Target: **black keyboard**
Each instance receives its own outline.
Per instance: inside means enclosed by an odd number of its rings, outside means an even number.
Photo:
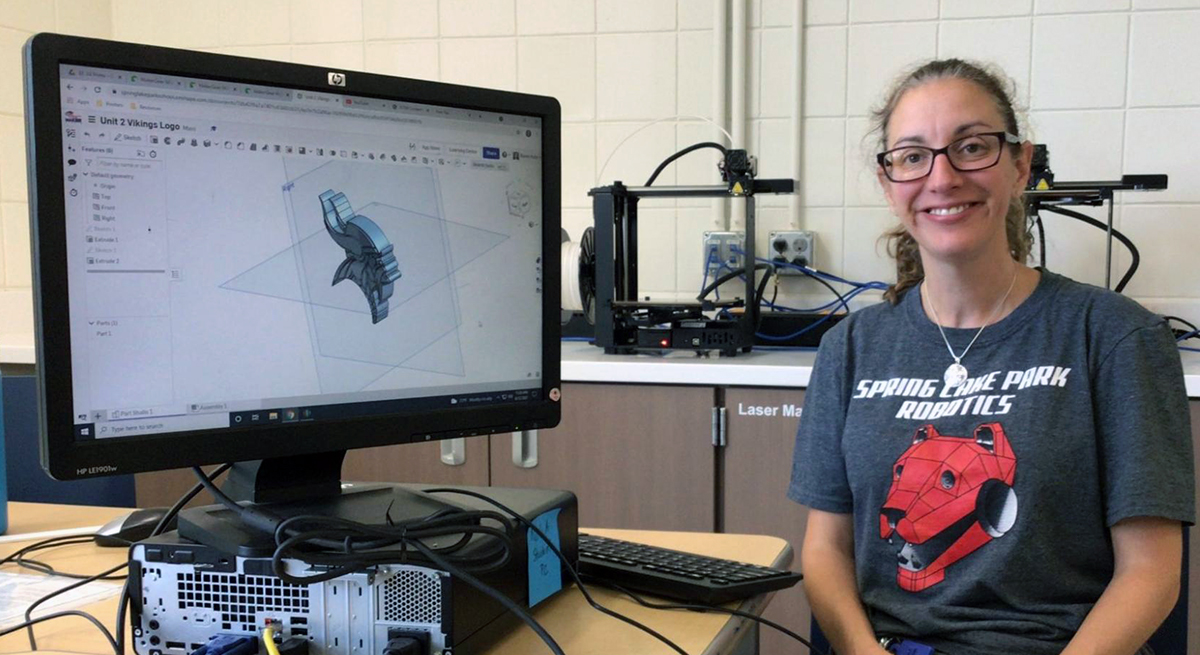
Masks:
[[[661,597],[702,604],[720,604],[790,587],[803,578],[799,573],[729,560],[708,557],[594,535],[579,534],[579,573],[584,577]]]

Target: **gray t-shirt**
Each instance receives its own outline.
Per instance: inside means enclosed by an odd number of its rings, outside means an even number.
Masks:
[[[896,306],[885,303],[852,314],[822,339],[798,431],[789,498],[818,510],[853,514],[857,584],[876,633],[912,637],[955,655],[1057,654],[1065,647],[1112,577],[1114,565],[1110,526],[1127,517],[1153,516],[1193,523],[1195,511],[1192,448],[1186,394],[1178,351],[1164,321],[1127,298],[1044,271],[1035,292],[1006,318],[986,328],[962,361],[971,376],[964,385],[947,389],[942,375],[952,360],[936,326],[924,315],[919,293],[909,291]],[[960,354],[977,329],[946,329],[946,337]]]

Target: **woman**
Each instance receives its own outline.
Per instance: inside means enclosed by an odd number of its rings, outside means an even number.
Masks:
[[[801,556],[807,593],[816,617],[839,655],[880,654],[904,638],[953,655],[1136,653],[1177,602],[1183,524],[1194,521],[1192,450],[1181,364],[1165,322],[1122,296],[1024,265],[1030,248],[1021,201],[1030,170],[1032,146],[1020,138],[1012,102],[998,76],[960,59],[927,63],[900,80],[874,118],[881,140],[877,175],[900,226],[891,236],[899,278],[880,304],[855,313],[824,337],[808,390],[797,442],[790,498],[811,507]]]

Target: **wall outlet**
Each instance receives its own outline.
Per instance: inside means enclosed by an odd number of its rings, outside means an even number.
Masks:
[[[743,252],[745,237],[744,231],[708,231],[703,233],[703,248],[702,261],[706,262],[706,270],[709,282],[720,275],[744,267],[744,256],[733,251]]]
[[[793,264],[801,266],[815,267],[815,233],[811,231],[771,231],[768,238],[769,256],[773,262]],[[779,266],[776,271],[782,275],[805,275],[799,270],[789,266]]]

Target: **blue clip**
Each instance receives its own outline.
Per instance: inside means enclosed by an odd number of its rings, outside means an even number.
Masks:
[[[910,640],[904,640],[897,645],[895,651],[896,655],[934,655],[935,651],[933,647]]]

